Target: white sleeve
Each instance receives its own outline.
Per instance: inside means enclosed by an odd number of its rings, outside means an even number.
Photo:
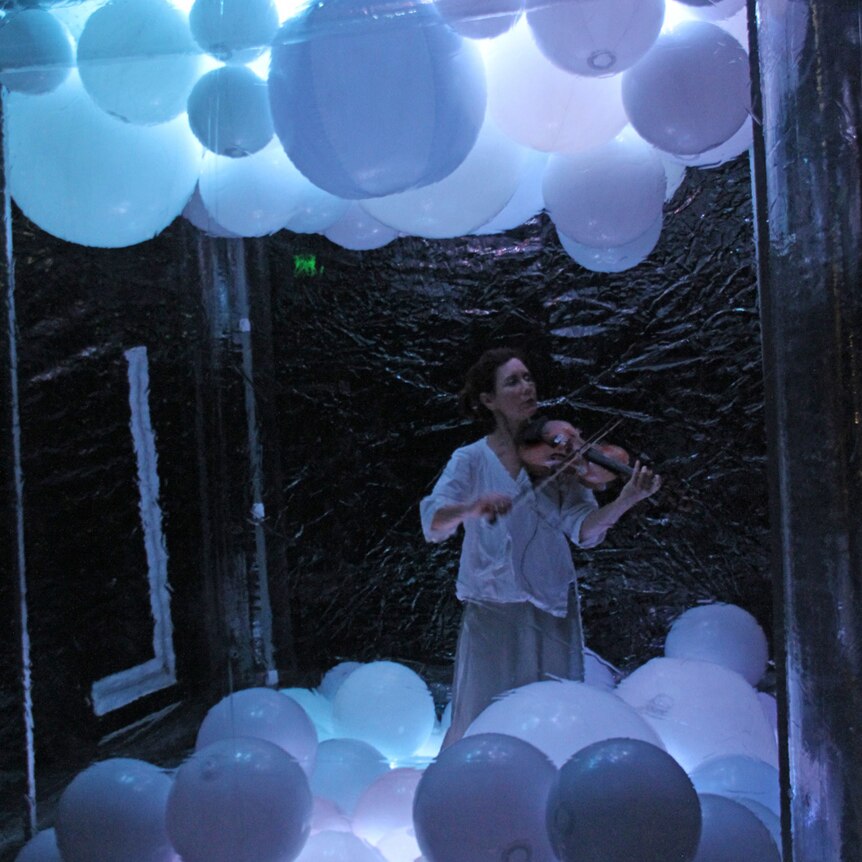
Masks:
[[[468,453],[462,448],[454,452],[430,494],[420,502],[420,514],[423,532],[427,542],[442,542],[456,532],[457,526],[447,530],[436,530],[431,527],[434,516],[441,507],[467,503],[476,495],[475,484],[475,472]]]
[[[575,480],[566,483],[562,507],[562,527],[572,543],[581,548],[587,549],[598,546],[605,538],[606,530],[590,542],[581,542],[580,533],[583,522],[588,515],[598,509],[598,504],[592,491]]]

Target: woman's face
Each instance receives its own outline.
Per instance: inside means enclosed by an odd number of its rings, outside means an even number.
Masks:
[[[537,396],[535,384],[529,371],[520,359],[514,357],[496,369],[495,382],[494,392],[481,394],[482,402],[495,416],[499,420],[501,416],[510,423],[522,423],[537,411]]]

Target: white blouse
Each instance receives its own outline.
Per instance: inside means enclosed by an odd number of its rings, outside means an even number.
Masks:
[[[588,544],[578,540],[582,522],[598,505],[592,492],[573,479],[565,477],[545,483],[537,492],[524,468],[514,480],[489,445],[485,437],[454,452],[430,494],[421,501],[420,510],[423,531],[427,541],[440,542],[450,537],[457,529],[433,530],[431,524],[435,513],[444,506],[468,503],[485,494],[493,492],[507,494],[515,500],[513,509],[492,523],[483,518],[471,518],[464,522],[464,534],[456,592],[461,601],[528,602],[556,616],[566,616],[569,586],[577,580],[567,539],[581,547],[593,547],[603,540],[604,534]]]

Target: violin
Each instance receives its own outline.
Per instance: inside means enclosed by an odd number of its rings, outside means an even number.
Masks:
[[[583,485],[593,490],[603,490],[619,477],[630,478],[633,472],[628,452],[621,447],[610,443],[600,442],[590,444],[584,441],[579,430],[567,422],[539,417],[528,424],[520,433],[516,442],[519,454],[528,473],[537,478],[543,478],[555,475],[572,475]]]

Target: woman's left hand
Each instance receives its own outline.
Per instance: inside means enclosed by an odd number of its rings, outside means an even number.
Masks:
[[[651,496],[658,491],[661,486],[661,477],[645,466],[641,465],[639,461],[635,461],[631,477],[621,489],[618,499],[623,502],[633,505]]]

